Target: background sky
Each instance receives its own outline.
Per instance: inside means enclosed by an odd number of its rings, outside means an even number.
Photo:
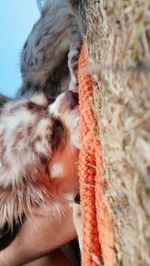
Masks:
[[[8,96],[13,96],[19,87],[21,83],[21,79],[19,67],[20,63],[20,56],[21,50],[29,33],[31,30],[34,23],[39,17],[39,11],[36,4],[36,0],[14,0],[8,1],[6,0],[0,2],[0,92]]]

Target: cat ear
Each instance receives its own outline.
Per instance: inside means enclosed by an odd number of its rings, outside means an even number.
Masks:
[[[7,225],[8,230],[10,229],[13,233],[14,227],[14,222],[20,221],[20,223],[22,223],[22,219],[25,215],[26,217],[30,214],[33,213],[34,210],[43,204],[46,197],[46,195],[48,199],[48,193],[47,191],[43,189],[43,190],[37,185],[31,182],[27,183],[23,182],[20,186],[15,186],[17,187],[13,189],[13,191],[11,187],[7,188],[4,188],[0,187],[0,239],[1,237],[1,230]]]
[[[16,236],[19,232],[23,223],[25,220],[25,216],[22,212],[21,218],[17,218],[19,219],[13,221],[13,226],[11,229],[7,223],[4,224],[6,225],[2,226],[4,227],[0,226],[0,251],[4,249],[11,244],[11,243],[15,238]]]
[[[17,194],[16,196],[16,191],[14,192],[10,189],[0,187],[0,222],[1,220],[0,227],[0,236],[1,238],[1,233],[4,229],[4,232],[7,226],[8,231],[11,230],[13,231],[14,221],[20,220],[21,222],[22,218],[23,208],[22,204],[23,200],[23,194],[22,196],[20,192],[19,194],[19,198]]]

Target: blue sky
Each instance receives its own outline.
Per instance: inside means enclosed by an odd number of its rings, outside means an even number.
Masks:
[[[0,93],[2,93],[9,96],[13,96],[17,90],[20,86],[21,82],[21,78],[19,69],[20,59],[20,53],[24,43],[28,35],[31,30],[34,23],[39,17],[39,11],[36,4],[36,0],[13,0],[9,1],[1,1],[0,6],[0,38]]]

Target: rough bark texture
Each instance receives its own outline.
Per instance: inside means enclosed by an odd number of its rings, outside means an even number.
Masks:
[[[139,266],[143,265],[147,266],[150,265],[150,228],[149,224],[150,220],[150,118],[150,91],[149,87],[150,81],[150,2],[146,0],[138,0],[88,1],[82,0],[82,7],[84,10],[87,28],[85,37],[87,41],[89,52],[91,66],[89,68],[92,73],[95,84],[95,111],[100,128],[99,136],[101,140],[102,144],[105,166],[104,178],[108,181],[108,187],[105,194],[105,201],[114,220],[115,236],[116,265],[130,266],[133,265]]]

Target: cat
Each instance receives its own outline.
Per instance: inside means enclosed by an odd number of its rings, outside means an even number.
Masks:
[[[27,215],[43,204],[50,204],[55,210],[55,207],[64,194],[75,191],[78,184],[78,158],[80,146],[80,118],[77,91],[78,87],[76,74],[80,49],[82,42],[82,30],[78,22],[78,6],[76,1],[58,0],[46,0],[39,19],[35,24],[25,43],[21,53],[21,66],[22,84],[14,99],[10,99],[3,96],[0,97],[0,214],[1,228],[0,238],[3,239],[3,235],[7,235],[8,231],[13,232],[13,228],[21,224]]]

